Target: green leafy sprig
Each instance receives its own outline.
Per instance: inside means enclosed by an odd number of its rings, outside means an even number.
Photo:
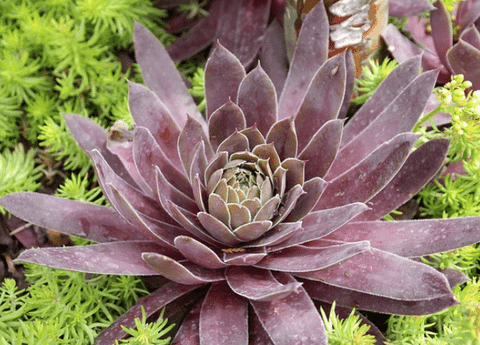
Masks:
[[[13,150],[5,149],[0,156],[0,197],[14,192],[25,191],[35,191],[40,187],[40,183],[38,181],[42,175],[41,170],[42,166],[36,166],[34,161],[35,155],[35,150],[32,149],[25,152],[24,146],[20,144]],[[4,208],[0,206],[0,213],[5,214],[6,212]]]
[[[13,279],[6,279],[0,287],[0,344],[30,345],[35,344],[93,344],[95,337],[127,310],[134,305],[139,298],[149,294],[140,278],[129,276],[121,276],[89,275],[84,273],[59,270],[31,264],[25,264],[25,273],[28,281],[32,284],[26,290],[19,290]],[[167,329],[165,320],[160,321],[146,328],[157,331],[161,329],[160,324]],[[133,328],[130,333],[136,332]],[[143,329],[138,330],[142,333]]]
[[[120,341],[121,344],[142,345],[167,345],[171,342],[171,337],[163,338],[176,324],[172,324],[167,327],[168,319],[163,318],[165,308],[163,308],[158,319],[155,323],[147,323],[146,313],[143,305],[141,308],[142,318],[135,318],[135,324],[136,328],[129,328],[121,326],[124,331],[132,337]],[[119,345],[118,340],[114,344]]]
[[[397,60],[390,60],[386,57],[381,63],[376,60],[371,59],[367,61],[367,63],[362,66],[362,73],[360,78],[356,79],[355,85],[355,89],[358,94],[358,96],[351,101],[357,105],[362,105],[366,100],[370,98],[375,91],[380,85],[383,81],[391,72],[394,68],[398,66]]]
[[[463,287],[458,285],[452,290],[460,304],[436,314],[423,316],[393,316],[389,318],[387,332],[388,344],[393,345],[419,345],[424,344],[441,345],[456,344],[475,345],[480,342],[480,280],[474,279],[466,283]]]
[[[370,326],[366,324],[361,324],[360,316],[355,314],[355,309],[352,310],[348,318],[341,320],[335,312],[335,301],[331,307],[328,317],[322,307],[320,311],[323,320],[328,339],[328,343],[332,345],[348,345],[352,344],[361,345],[372,345],[376,343],[376,338],[372,335],[366,333],[370,330]]]

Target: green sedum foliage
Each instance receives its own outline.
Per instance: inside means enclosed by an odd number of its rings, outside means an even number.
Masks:
[[[397,60],[390,60],[386,58],[380,63],[379,61],[371,59],[366,62],[362,67],[362,73],[360,78],[356,79],[355,88],[358,96],[351,101],[355,104],[360,105],[366,102],[367,99],[369,99],[385,78],[389,75],[394,68],[398,66]]]
[[[440,313],[426,316],[392,316],[389,320],[388,325],[387,336],[390,341],[386,344],[395,345],[443,345],[454,344],[475,345],[480,343],[480,282],[477,278],[466,283],[465,287],[456,286],[453,290],[458,301],[459,305],[453,307],[445,310]]]
[[[42,175],[41,170],[41,166],[36,166],[34,160],[34,150],[32,149],[25,152],[24,146],[20,144],[13,150],[5,149],[0,155],[0,197],[14,192],[23,191],[36,191],[40,186],[39,179]],[[6,212],[4,208],[0,206],[0,213],[5,214]]]
[[[375,337],[366,333],[370,330],[370,326],[366,324],[361,324],[360,316],[355,314],[355,309],[352,310],[348,318],[342,320],[335,314],[335,303],[333,303],[328,317],[322,307],[320,311],[324,323],[327,334],[329,344],[334,345],[348,345],[352,344],[359,345],[374,345],[376,341]]]
[[[34,265],[25,265],[27,280],[32,284],[26,290],[19,290],[13,279],[6,279],[0,289],[0,344],[4,345],[11,344],[21,345],[42,344],[54,345],[59,344],[76,344],[80,345],[93,344],[95,337],[99,333],[133,305],[137,299],[148,294],[142,282],[139,278],[128,276],[114,276],[88,275],[84,273],[58,270]],[[161,316],[156,323],[147,324],[144,313],[142,320],[136,320],[137,329],[125,329],[132,337],[122,341],[121,344],[169,344],[169,339],[163,337],[174,325],[167,326],[168,321]]]
[[[134,20],[138,21],[149,28],[166,44],[173,41],[173,37],[165,33],[162,20],[167,15],[166,11],[155,8],[152,0],[14,0],[0,2],[0,150],[15,148],[20,141],[28,148],[34,145],[45,149],[36,151],[38,155],[46,153],[54,159],[55,171],[67,171],[84,176],[91,168],[90,161],[68,132],[61,114],[72,112],[88,116],[107,129],[119,118],[130,124],[128,108],[125,101],[128,93],[126,78],[136,80],[131,74],[130,54],[133,46],[132,36]],[[46,174],[47,181],[52,182],[51,176]],[[20,165],[14,169],[21,169]]]

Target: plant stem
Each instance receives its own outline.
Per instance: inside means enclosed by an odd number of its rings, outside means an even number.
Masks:
[[[414,132],[418,131],[420,127],[425,121],[430,120],[431,120],[431,118],[442,110],[443,110],[443,106],[441,105],[438,106],[438,107],[431,111],[426,115],[421,118],[420,119],[415,126],[412,131],[413,132]]]

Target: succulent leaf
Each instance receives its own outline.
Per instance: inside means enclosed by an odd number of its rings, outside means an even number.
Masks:
[[[421,60],[420,56],[415,56],[402,63],[389,74],[376,91],[355,114],[355,115],[345,126],[343,133],[341,146],[343,147],[360,133],[373,121],[382,113],[385,108],[391,104],[394,100],[417,76],[420,69],[420,64]]]
[[[263,327],[274,344],[292,344],[300,342],[322,345],[327,345],[327,339],[322,320],[313,303],[303,287],[299,287],[296,292],[288,295],[284,298],[280,298],[269,302],[250,301],[253,308]],[[284,273],[279,273],[274,276],[281,284],[296,283],[295,279],[289,275]]]
[[[177,149],[177,141],[180,134],[179,124],[176,123],[170,112],[163,102],[150,90],[144,86],[133,82],[129,82],[129,108],[136,125],[148,128],[158,144],[169,160],[178,165],[180,162]]]
[[[455,74],[463,74],[466,79],[472,82],[473,89],[478,90],[480,89],[480,73],[476,67],[480,62],[480,50],[476,48],[470,44],[460,39],[447,53],[447,58],[450,65]]]
[[[443,297],[453,298],[448,282],[444,275],[432,268],[409,259],[404,258],[391,253],[371,248],[370,250],[356,255],[349,259],[335,266],[312,272],[295,273],[296,276],[324,282],[328,284],[351,290],[394,299],[405,300],[407,295],[409,300],[430,300]],[[402,266],[402,270],[397,269]]]
[[[259,64],[257,67],[247,74],[245,78],[240,83],[237,97],[239,106],[243,111],[247,120],[247,126],[249,127],[255,125],[262,134],[265,135],[273,124],[277,121],[277,95],[273,83]]]
[[[390,16],[399,17],[408,17],[426,12],[434,9],[434,7],[430,1],[426,0],[419,0],[421,1],[413,0],[390,0],[388,10]]]
[[[226,280],[230,288],[239,295],[255,301],[265,302],[274,300],[285,296],[297,290],[302,284],[298,282],[295,282],[284,284],[279,283],[274,277],[271,271],[252,267],[248,268],[237,266],[231,266],[226,269]]]
[[[462,247],[467,243],[480,242],[480,235],[477,231],[480,221],[477,217],[467,217],[463,218],[436,219],[413,221],[371,222],[367,221],[363,222],[359,222],[355,221],[343,226],[328,236],[329,238],[336,239],[361,241],[364,240],[370,241],[372,247],[401,256],[408,257],[417,257],[434,253],[448,251]],[[414,238],[414,246],[405,244],[405,239],[408,235],[409,239]]]
[[[216,344],[220,345],[225,344],[232,344],[247,345],[249,337],[248,330],[248,301],[244,298],[232,291],[225,282],[221,282],[212,285],[209,290],[202,304],[200,315],[201,315],[201,321],[199,327],[200,343],[205,344]],[[221,300],[222,304],[216,302]]]
[[[176,253],[166,249],[159,244],[148,241],[126,241],[122,242],[103,243],[87,246],[80,246],[56,248],[31,249],[24,252],[17,258],[17,262],[29,262],[61,269],[86,272],[91,273],[112,274],[133,275],[156,275],[158,273],[141,260],[142,253],[149,251],[153,251],[157,253],[163,253],[171,255]]]
[[[308,143],[309,139],[328,121],[337,118],[341,106],[344,98],[346,78],[345,71],[345,54],[340,54],[329,59],[322,66],[314,76],[305,94],[305,96],[295,117],[295,126],[297,133],[303,133],[299,137],[299,150],[303,150]]]
[[[137,61],[141,70],[143,79],[150,90],[154,92],[157,96],[166,106],[170,112],[176,116],[175,119],[180,128],[184,127],[187,122],[187,114],[204,124],[206,124],[201,114],[198,110],[188,90],[170,57],[165,49],[160,43],[155,36],[139,23],[135,21],[134,30],[134,42]],[[163,81],[169,81],[165,84]]]
[[[6,208],[13,214],[20,218],[39,226],[56,230],[66,234],[82,237],[98,242],[119,241],[123,241],[131,239],[131,234],[135,232],[135,227],[128,222],[120,215],[116,211],[106,207],[88,203],[65,199],[45,194],[25,192],[23,193],[15,193],[5,196],[1,199],[2,206]],[[138,235],[138,240],[146,239]]]
[[[399,207],[410,199],[412,195],[416,194],[428,183],[435,177],[443,165],[448,151],[449,143],[448,139],[437,139],[428,142],[416,149],[407,159],[405,163],[400,170],[385,188],[382,189],[379,193],[369,200],[368,204],[371,209],[364,212],[354,219],[357,221],[364,220],[375,220],[383,217]],[[411,176],[418,177],[412,180]]]
[[[305,96],[311,80],[321,66],[327,59],[328,52],[329,28],[328,19],[325,10],[322,6],[316,6],[305,19],[302,25],[296,49],[293,55],[291,63],[282,93],[279,100],[279,120],[295,116]]]
[[[237,94],[239,86],[246,74],[244,68],[238,59],[229,51],[218,42],[217,43],[208,60],[205,69],[205,96],[207,104],[207,119],[209,119],[213,112],[230,100],[237,104]]]
[[[436,51],[439,57],[442,64],[448,69],[450,69],[447,59],[446,55],[448,50],[452,47],[453,43],[453,39],[452,24],[450,14],[441,0],[439,0],[434,3],[435,9],[430,12],[430,16],[431,32]]]

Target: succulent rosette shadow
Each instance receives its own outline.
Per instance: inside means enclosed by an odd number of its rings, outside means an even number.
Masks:
[[[134,36],[136,55],[146,86],[129,82],[129,105],[136,124],[133,132],[119,122],[108,132],[82,115],[64,115],[71,133],[93,161],[101,187],[113,208],[33,193],[16,193],[1,198],[0,204],[15,215],[35,224],[92,240],[99,243],[80,247],[33,249],[23,252],[16,261],[94,273],[165,277],[165,284],[140,301],[99,336],[97,344],[109,344],[127,335],[119,325],[131,326],[143,305],[148,316],[167,306],[166,316],[174,314],[180,307],[192,304],[172,343],[177,344],[327,344],[327,338],[315,300],[384,313],[407,314],[430,314],[456,304],[451,287],[466,277],[448,271],[443,273],[413,259],[420,256],[450,250],[480,241],[480,218],[386,222],[377,220],[407,201],[438,173],[447,152],[449,141],[437,138],[411,151],[418,136],[410,132],[418,120],[436,82],[436,70],[419,75],[420,57],[409,59],[396,68],[348,123],[343,120],[354,70],[352,56],[348,52],[328,59],[328,21],[322,2],[305,19],[283,89],[278,97],[272,82],[260,65],[247,74],[239,60],[218,42],[205,67],[206,117],[199,113],[167,52],[148,30],[136,23]]]

